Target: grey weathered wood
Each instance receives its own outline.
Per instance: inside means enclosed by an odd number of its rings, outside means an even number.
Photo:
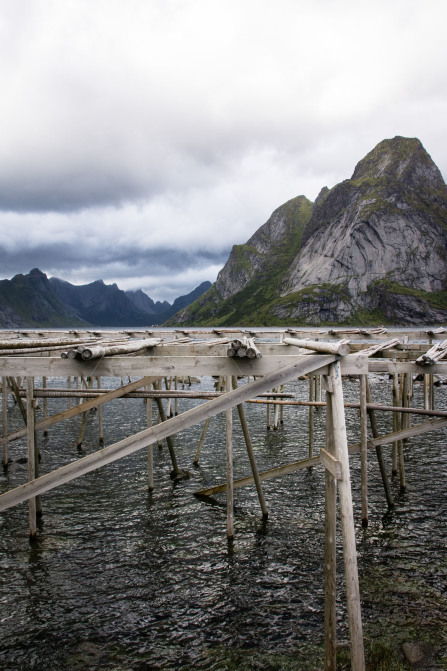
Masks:
[[[243,404],[238,404],[237,408],[246,446],[247,451],[253,476],[257,491],[259,502],[264,519],[268,518],[268,512],[263,492],[253,448],[248,425]],[[235,390],[238,386],[237,377],[232,377],[232,385]]]
[[[342,380],[340,364],[337,360],[330,367],[330,376],[332,380],[334,390],[330,397],[332,408],[335,454],[341,465],[342,477],[338,482],[340,506],[340,513],[343,543],[344,564],[351,651],[351,667],[353,671],[364,671],[365,666],[359,584],[358,578],[357,557],[355,535],[347,440],[343,400]]]
[[[233,475],[233,429],[232,406],[226,409],[226,478],[227,486],[226,491],[227,513],[226,521],[227,535],[228,540],[231,541],[234,539],[234,512]],[[232,386],[232,381],[230,377],[226,377],[226,393],[231,392]]]
[[[72,417],[76,416],[90,409],[115,399],[123,396],[127,393],[153,381],[156,378],[150,377],[144,377],[137,381],[108,392],[99,397],[94,398],[84,402],[82,405],[77,405],[57,414],[40,421],[36,423],[36,429],[41,430]],[[9,434],[9,440],[14,440],[26,436],[26,428]]]
[[[360,424],[361,446],[361,502],[362,512],[361,510],[362,526],[364,527],[368,526],[368,493],[367,470],[368,463],[367,446],[367,421],[368,417],[367,410],[367,382],[366,375],[360,375]]]
[[[7,412],[8,396],[8,384],[7,379],[4,375],[2,378],[2,432],[3,454],[3,466],[6,468],[8,465],[8,416]]]
[[[33,400],[34,378],[29,375],[26,379],[26,389],[27,393],[26,404],[27,426],[27,455],[28,477],[29,482],[34,481],[35,477],[36,452],[35,447],[35,426]],[[28,501],[29,523],[29,531],[31,540],[35,538],[37,531],[37,525],[36,521],[37,507],[36,497],[30,497]]]
[[[343,339],[336,343],[312,340],[310,339],[300,339],[285,337],[283,340],[284,344],[312,350],[317,352],[337,354],[344,357],[350,353],[349,341]]]
[[[394,502],[390,486],[388,480],[382,452],[380,444],[375,446],[376,451],[376,455],[378,462],[385,493],[389,509],[394,506]],[[370,421],[371,431],[373,438],[377,438],[379,434],[378,433],[377,423],[375,413],[373,408],[369,406],[371,405],[371,393],[367,376],[366,378],[366,390],[367,410]]]
[[[325,658],[324,667],[326,671],[336,671],[336,521],[337,483],[331,471],[326,467],[325,472],[325,540],[324,573],[325,608],[324,607]],[[332,406],[330,401],[327,405],[326,418],[326,441],[327,453],[334,459],[335,448],[333,438],[333,429]]]
[[[254,395],[267,391],[275,385],[286,382],[317,369],[326,368],[334,359],[334,355],[310,355],[274,371],[262,378],[257,379],[230,392],[170,419],[111,445],[68,464],[53,472],[43,475],[37,480],[0,495],[0,511],[26,500],[35,495],[52,489],[100,467],[130,454],[160,439],[174,434],[243,402]],[[143,379],[142,385],[151,380]],[[318,457],[316,463],[320,462]]]
[[[208,430],[210,424],[211,418],[207,418],[205,422],[203,427],[194,459],[194,464],[198,464],[201,451],[202,448],[205,440],[206,434]]]

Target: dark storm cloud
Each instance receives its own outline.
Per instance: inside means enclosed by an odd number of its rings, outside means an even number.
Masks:
[[[245,242],[279,205],[300,193],[314,199],[323,185],[331,186],[351,175],[356,163],[382,139],[397,135],[418,136],[441,170],[447,174],[447,141],[444,129],[447,95],[444,68],[447,52],[444,28],[447,10],[445,0],[431,0],[428,6],[415,0],[379,0],[369,4],[356,1],[253,0],[220,2],[195,0],[130,0],[124,4],[107,0],[49,3],[44,0],[0,1],[0,76],[2,84],[0,162],[0,221],[1,273],[4,277],[36,267],[84,283],[100,277],[136,288],[144,275],[144,286],[169,297],[183,282],[188,290],[197,279],[213,279],[233,244]]]

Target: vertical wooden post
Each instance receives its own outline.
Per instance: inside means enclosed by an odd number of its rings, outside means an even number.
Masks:
[[[336,671],[336,666],[336,512],[337,484],[335,479],[326,468],[325,473],[325,555],[324,566],[325,612],[325,671]],[[331,402],[327,398],[326,413],[326,447],[328,452],[335,456],[332,410]],[[327,397],[329,394],[329,384],[327,384]]]
[[[174,408],[175,408],[174,412],[176,417],[178,414],[178,399],[176,396],[175,401]],[[178,389],[178,384],[177,375],[174,379],[174,386],[176,392]]]
[[[2,379],[2,425],[3,447],[3,465],[6,470],[8,463],[8,441],[7,434],[8,436],[7,415],[8,391],[8,386],[7,377],[3,376]]]
[[[309,409],[308,422],[309,426],[308,435],[308,455],[310,459],[313,455],[314,433],[314,406],[309,405]],[[313,402],[314,398],[314,384],[315,376],[309,373],[309,401]]]
[[[102,405],[99,405],[97,409],[98,413],[98,421],[99,437],[99,441],[100,445],[103,445],[104,441],[103,434],[103,424]],[[101,377],[98,376],[96,379],[97,381],[97,388],[101,390]]]
[[[71,376],[68,376],[67,381],[67,385],[70,390],[72,386],[72,380]],[[68,399],[68,408],[71,408],[72,406],[72,400],[70,396]]]
[[[224,412],[226,412],[226,477],[227,485],[226,489],[227,499],[227,536],[229,541],[234,540],[234,517],[233,508],[234,504],[233,495],[233,482],[234,478],[233,473],[233,431],[232,408],[230,408]],[[232,381],[230,376],[227,375],[225,389],[226,393],[230,392],[232,387]]]
[[[429,374],[429,398],[430,408],[428,409],[434,410],[435,408],[434,395],[434,378],[433,374]]]
[[[208,429],[210,424],[211,418],[207,418],[205,421],[201,434],[199,441],[199,442],[195,455],[193,463],[196,465],[199,463],[199,459],[201,450],[203,446],[206,435]]]
[[[35,480],[36,449],[35,451],[35,422],[33,402],[34,396],[34,378],[31,376],[26,376],[26,419],[27,423],[28,473],[28,481]],[[37,512],[36,497],[29,498],[28,509],[29,507],[29,525],[30,539],[34,541],[37,531],[36,516]]]
[[[403,441],[399,441],[398,459],[400,486],[400,491],[405,492],[406,488],[405,469],[403,447]],[[409,381],[409,373],[402,373],[402,407],[409,407],[409,396],[410,392]],[[408,428],[410,425],[410,417],[409,413],[402,413],[401,424],[402,429]]]
[[[346,428],[345,421],[341,371],[340,363],[337,361],[329,366],[330,376],[334,390],[330,395],[333,417],[334,444],[336,457],[340,462],[342,478],[339,482],[339,490],[341,526],[342,531],[346,589],[351,651],[351,665],[352,671],[364,671],[365,667],[358,573],[352,498]]]
[[[362,517],[362,527],[368,527],[368,494],[367,471],[368,460],[367,453],[368,446],[367,445],[367,421],[368,417],[366,404],[367,404],[367,375],[360,375],[360,425],[361,447],[361,495]]]
[[[43,418],[46,419],[47,417],[47,399],[45,396],[43,399]],[[47,388],[47,380],[46,376],[43,376],[42,381],[42,388],[45,389]],[[48,430],[44,428],[43,434],[45,437],[48,436]]]
[[[267,419],[267,423],[266,425],[267,431],[269,431],[271,427],[270,419],[271,411],[270,405],[271,404],[267,403],[266,408]],[[266,401],[270,400],[268,396]]]
[[[390,508],[394,507],[394,503],[386,472],[381,446],[376,446],[376,454],[382,479],[383,484],[388,505]],[[377,438],[379,435],[374,409],[368,409],[368,414],[370,421],[371,431],[373,438]],[[367,403],[371,403],[371,393],[367,377],[366,379],[366,393]]]
[[[147,447],[148,467],[148,490],[153,492],[154,486],[153,461],[153,447],[152,443]],[[153,403],[151,398],[147,398],[146,401],[147,427],[152,426],[152,415]],[[152,384],[148,384],[144,387],[149,391],[152,387]]]
[[[398,374],[394,372],[393,377],[392,396],[393,402],[393,406],[398,407],[400,403],[399,394],[399,381]],[[392,477],[396,477],[398,470],[398,451],[399,441],[394,441],[392,445]],[[397,412],[393,412],[392,423],[393,432],[399,431],[400,427],[400,417]]]
[[[274,422],[273,429],[276,430],[278,429],[279,419],[279,404],[277,403],[275,403],[274,408]],[[279,392],[279,387],[274,390],[274,391]]]
[[[259,475],[255,457],[245,413],[243,404],[238,404],[237,409],[244,437],[248,455],[252,471],[263,516],[264,520],[268,518],[268,512],[263,494],[261,481]],[[232,381],[233,389],[238,388],[237,377],[233,376]]]

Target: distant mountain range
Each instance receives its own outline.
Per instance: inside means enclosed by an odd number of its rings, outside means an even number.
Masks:
[[[351,177],[331,188],[323,187],[314,204],[304,196],[298,196],[279,207],[245,244],[234,245],[227,262],[209,291],[169,320],[168,325],[238,326],[376,324],[401,325],[447,324],[447,187],[439,170],[418,139],[398,137],[381,142],[358,163]]]
[[[0,328],[46,328],[102,326],[131,327],[145,327],[163,323],[178,311],[187,306],[211,287],[211,282],[205,282],[188,294],[177,298],[172,305],[166,301],[162,302],[155,302],[141,290],[135,291],[121,291],[116,284],[106,285],[101,279],[86,285],[77,286],[58,278],[53,277],[49,278],[36,267],[28,275],[19,274],[8,280],[0,280]]]

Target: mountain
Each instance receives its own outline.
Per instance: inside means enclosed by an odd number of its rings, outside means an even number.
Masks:
[[[324,187],[313,204],[303,196],[292,199],[277,209],[266,223],[258,229],[246,244],[234,246],[227,262],[210,290],[170,320],[169,324],[224,325],[285,325],[388,324],[409,325],[447,323],[447,188],[440,172],[418,139],[396,137],[381,142],[356,165],[353,176],[330,189]]]
[[[8,280],[0,280],[0,328],[33,327],[41,327],[45,328],[58,327],[87,326],[86,322],[71,308],[63,303],[55,294],[46,275],[36,268],[27,275],[19,274]]]
[[[142,291],[126,292],[120,290],[116,284],[106,285],[101,279],[86,285],[77,286],[58,278],[53,277],[49,278],[36,267],[27,275],[18,274],[10,280],[0,280],[0,328],[40,327],[45,328],[103,326],[125,327],[136,326],[146,327],[161,323],[179,309],[195,299],[212,284],[204,283],[187,295],[177,298],[171,306],[168,302],[155,302]]]

